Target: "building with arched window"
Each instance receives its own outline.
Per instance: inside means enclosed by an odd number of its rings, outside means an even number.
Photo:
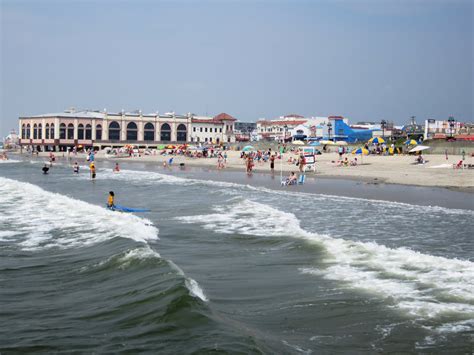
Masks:
[[[203,117],[192,114],[178,115],[173,112],[162,114],[156,113],[144,114],[140,111],[112,113],[105,111],[78,111],[72,109],[59,113],[19,117],[19,125],[21,134],[20,144],[34,147],[39,150],[65,150],[69,148],[81,146],[86,148],[95,147],[101,148],[108,147],[118,147],[131,144],[141,147],[156,147],[164,143],[204,142],[215,143],[235,142],[234,129],[235,118],[223,113],[214,117]]]

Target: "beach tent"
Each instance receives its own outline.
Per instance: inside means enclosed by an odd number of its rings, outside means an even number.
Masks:
[[[383,138],[379,137],[375,137],[368,140],[370,141],[367,142],[372,143],[379,143],[377,144],[385,143],[385,140]]]
[[[418,152],[429,149],[431,148],[428,146],[419,145],[415,147],[410,150],[409,153],[413,153]]]
[[[249,145],[250,146],[245,146],[243,149],[244,152],[248,151],[252,151],[256,149],[254,147]]]
[[[403,143],[406,145],[415,145],[415,147],[418,143],[416,140],[412,139],[410,140],[408,140]]]

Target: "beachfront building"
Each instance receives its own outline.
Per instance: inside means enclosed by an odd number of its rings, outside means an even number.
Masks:
[[[424,140],[429,139],[448,139],[452,138],[458,140],[474,140],[474,125],[457,121],[453,118],[449,118],[448,120],[439,120],[431,119],[425,120],[424,131],[424,135],[423,133]]]
[[[74,147],[96,147],[100,149],[104,147],[118,147],[128,145],[133,145],[141,147],[151,147],[168,143],[185,143],[191,141],[192,126],[195,116],[194,114],[178,115],[173,112],[162,114],[157,113],[143,114],[140,110],[129,112],[110,113],[106,111],[92,111],[88,110],[80,111],[72,109],[63,112],[19,117],[20,141],[21,146],[29,146],[39,151],[50,150],[64,150]],[[206,126],[215,130],[215,125],[219,128],[219,134],[228,141],[232,141],[233,121],[226,119],[219,119],[220,115]],[[198,120],[194,123],[198,125],[203,122]]]
[[[258,136],[262,139],[267,140],[277,140],[286,141],[291,139],[291,135],[290,131],[299,125],[305,124],[308,120],[302,116],[295,114],[289,114],[291,115],[282,116],[278,119],[274,120],[259,119],[256,124],[256,128]]]
[[[190,142],[197,143],[210,143],[214,144],[227,143],[233,143],[236,141],[235,134],[235,127],[234,127],[236,119],[227,113],[222,113],[214,117],[200,116],[192,116],[191,125],[192,129],[190,135]]]

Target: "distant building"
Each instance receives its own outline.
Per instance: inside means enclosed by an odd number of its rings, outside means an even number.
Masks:
[[[15,129],[11,130],[9,135],[8,135],[4,138],[3,143],[4,147],[9,148],[14,148],[18,146],[19,144],[19,137],[15,130],[13,130]]]
[[[474,125],[471,123],[465,123],[456,121],[428,119],[425,123],[423,135],[424,139],[447,139],[451,138],[459,140],[474,140]]]
[[[256,133],[257,124],[254,122],[235,122],[235,133],[236,141],[249,141],[252,139],[252,135]]]
[[[105,111],[78,111],[71,109],[63,112],[19,117],[20,141],[21,146],[32,146],[38,150],[64,150],[68,147],[80,146],[89,147],[123,146],[129,144],[145,147],[150,147],[165,143],[184,143],[193,141],[212,142],[230,142],[235,141],[233,130],[234,118],[226,114],[221,114],[214,117],[206,117],[202,118],[190,113],[186,115],[178,115],[173,112],[162,114],[156,113],[144,114],[140,111],[113,113]],[[206,128],[207,132],[200,132],[201,127]],[[194,132],[193,127],[198,127],[198,131]]]

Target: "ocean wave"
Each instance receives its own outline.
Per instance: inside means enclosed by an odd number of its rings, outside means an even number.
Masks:
[[[284,212],[264,204],[243,199],[224,209],[219,206],[215,207],[215,214],[175,217],[181,222],[198,224],[208,230],[226,234],[239,234],[266,237],[290,237],[303,239],[323,246],[328,253],[322,267],[318,268],[311,267],[301,268],[300,272],[342,282],[351,288],[362,290],[382,297],[391,302],[393,306],[417,318],[428,319],[447,317],[455,318],[461,321],[474,317],[474,263],[466,260],[451,259],[422,253],[405,248],[390,248],[374,242],[364,242],[347,240],[307,231],[301,228],[299,219],[292,213]]]
[[[366,204],[374,205],[379,209],[392,210],[398,208],[402,208],[406,211],[413,211],[419,213],[436,213],[474,216],[474,210],[458,209],[448,208],[434,205],[434,206],[417,205],[408,203],[364,198],[305,192],[273,189],[261,186],[256,186],[231,182],[178,177],[173,175],[150,171],[143,171],[122,169],[119,173],[115,173],[110,169],[98,170],[97,179],[127,181],[138,182],[152,184],[164,184],[194,186],[192,185],[219,187],[226,189],[227,193],[239,195],[241,191],[256,192],[279,196],[286,196],[306,202],[310,199],[317,201],[328,202],[356,202]],[[83,174],[81,178],[88,179],[89,177]],[[229,192],[229,189],[236,190]]]
[[[158,239],[158,230],[150,221],[131,214],[119,214],[101,207],[63,195],[46,191],[37,186],[31,184],[0,177],[0,205],[9,207],[3,210],[0,216],[0,222],[8,228],[14,235],[8,235],[9,240],[15,240],[23,250],[32,250],[56,247],[61,248],[81,247],[102,242],[115,237],[126,238],[145,243],[150,240]]]
[[[0,164],[18,163],[19,163],[23,162],[19,160],[9,159],[7,160],[0,160]]]

